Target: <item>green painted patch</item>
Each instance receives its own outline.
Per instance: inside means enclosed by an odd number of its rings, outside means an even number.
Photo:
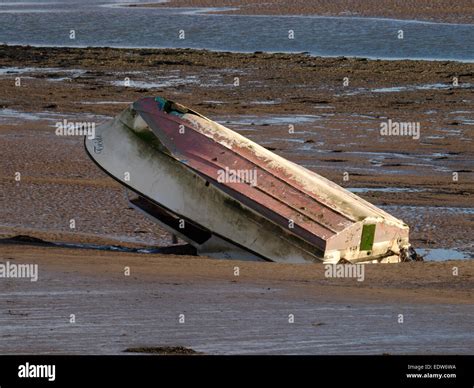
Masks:
[[[374,240],[375,230],[376,225],[374,224],[367,224],[363,226],[361,239],[360,246],[360,250],[363,251],[367,251],[372,250]]]
[[[155,100],[158,104],[159,109],[163,111],[164,111],[168,104],[169,105],[171,104],[165,98],[161,97],[156,97]]]

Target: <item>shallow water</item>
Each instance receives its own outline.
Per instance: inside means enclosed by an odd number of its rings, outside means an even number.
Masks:
[[[403,205],[380,205],[380,207],[389,212],[403,211],[407,212],[411,212],[414,214],[422,214],[426,212],[440,213],[461,214],[470,215],[474,215],[474,207],[460,207],[438,206],[425,206]]]
[[[194,76],[180,77],[176,76],[170,77],[165,77],[155,76],[153,81],[143,81],[127,80],[127,83],[123,80],[117,80],[111,81],[111,84],[115,86],[124,87],[140,88],[149,89],[161,88],[177,86],[191,84],[195,84],[199,83],[199,78]],[[202,86],[202,84],[199,85]]]
[[[432,84],[411,85],[391,87],[374,88],[370,89],[366,88],[362,88],[342,94],[345,95],[355,95],[363,93],[395,93],[415,91],[432,90],[434,91],[439,90],[449,90],[461,88],[462,89],[470,89],[474,88],[474,85],[470,83],[460,83],[456,86],[448,83],[436,83]]]
[[[416,250],[419,255],[423,256],[425,261],[439,261],[454,260],[458,260],[471,259],[470,255],[464,252],[459,251],[455,249],[448,249],[438,248],[434,249],[426,248],[417,248]]]
[[[52,2],[37,1],[0,3],[0,43],[65,46],[160,47],[203,48],[220,51],[252,52],[257,51],[280,52],[308,52],[313,55],[328,56],[353,56],[370,58],[448,59],[474,62],[474,25],[468,25],[373,18],[300,16],[255,16],[206,14],[203,9],[156,9],[118,6],[114,1],[75,0]],[[404,40],[399,40],[397,36],[399,30],[404,30]],[[69,38],[70,29],[76,30],[75,40]],[[294,30],[295,39],[288,39],[288,30]],[[185,31],[184,39],[179,38],[179,30]]]
[[[2,67],[0,70],[0,75],[15,75],[19,74],[40,73],[58,73],[71,74],[74,76],[78,76],[83,74],[87,71],[80,69],[63,69],[59,68],[31,67],[21,67],[23,68],[15,67]]]
[[[406,192],[409,193],[413,193],[425,191],[425,190],[413,188],[406,188],[390,187],[376,188],[362,187],[359,187],[355,188],[346,188],[353,193],[360,193],[375,192],[396,193]]]
[[[93,120],[100,122],[111,118],[110,116],[87,113],[70,113],[66,114],[47,111],[39,112],[26,112],[8,108],[0,109],[0,123],[16,124],[20,124],[26,121],[43,121],[56,122],[73,118],[80,120]]]
[[[233,125],[238,126],[253,125],[257,126],[268,125],[284,125],[295,124],[308,123],[316,121],[320,119],[320,116],[314,115],[280,115],[264,116],[242,115],[237,116],[228,116],[214,117],[214,120],[224,125]]]
[[[437,83],[433,84],[411,85],[400,87],[377,88],[370,90],[373,92],[383,93],[396,92],[406,91],[427,90],[445,90],[453,88],[471,88],[474,86],[469,83],[459,84],[459,86],[454,86],[451,84],[446,84]]]

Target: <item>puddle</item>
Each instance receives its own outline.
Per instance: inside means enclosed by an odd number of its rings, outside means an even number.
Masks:
[[[438,130],[441,132],[443,132],[445,137],[458,137],[460,134],[461,136],[462,130],[460,129],[456,129],[448,128],[450,129],[443,128]]]
[[[344,93],[341,95],[356,95],[364,93],[397,93],[410,91],[429,90],[444,90],[472,88],[474,87],[474,85],[470,83],[464,83],[457,86],[453,86],[452,84],[434,83],[435,84],[409,85],[405,86],[387,87],[369,89],[367,88],[362,88]],[[427,114],[431,114],[436,113],[436,111],[428,111]]]
[[[466,260],[474,258],[469,255],[469,254],[459,251],[455,249],[448,249],[438,248],[434,249],[424,248],[416,248],[416,252],[423,257],[425,261],[435,261],[458,260]]]
[[[164,76],[162,77],[155,77],[153,81],[133,80],[129,80],[126,85],[124,80],[115,80],[110,82],[113,86],[126,87],[131,87],[147,89],[162,88],[169,87],[173,87],[199,83],[198,77],[194,76],[190,76],[182,78],[177,77],[173,76]]]
[[[280,102],[282,101],[269,100],[267,101],[251,101],[250,104],[257,105],[274,105],[282,103]]]
[[[467,117],[458,116],[460,117],[456,117],[453,119],[460,122],[460,124],[467,125],[474,125],[474,119],[470,118],[465,118]]]
[[[363,118],[369,119],[371,120],[375,120],[384,119],[384,117],[378,117],[362,114],[361,114],[354,113],[350,115],[350,117]]]
[[[393,87],[381,88],[371,89],[372,92],[381,93],[401,92],[404,91],[427,90],[446,90],[460,88],[470,88],[474,86],[470,83],[466,83],[455,86],[451,84],[433,83],[435,84],[413,85],[398,87]]]
[[[418,166],[431,167],[435,168],[437,166],[432,162],[438,160],[443,157],[443,160],[455,158],[457,155],[453,153],[444,153],[436,152],[424,154],[407,154],[392,152],[348,151],[344,151],[344,155],[352,155],[373,156],[369,161],[373,164],[378,164],[382,165],[386,163],[392,163],[393,160],[399,159],[403,159],[400,167],[411,166]],[[432,139],[441,139],[446,136],[433,136]]]
[[[130,104],[133,102],[131,101],[98,101],[94,102],[82,101],[83,102],[78,102],[78,104],[87,105],[105,105],[122,104]]]
[[[463,214],[474,215],[474,207],[457,207],[435,206],[426,206],[404,205],[379,205],[379,207],[391,214],[395,213],[399,214],[400,210],[408,213],[417,214],[421,215],[430,212],[438,214],[440,213]]]
[[[362,187],[360,188],[345,188],[348,190],[352,192],[353,193],[360,193],[375,192],[396,193],[406,192],[409,193],[413,193],[426,191],[425,189],[405,188],[390,187],[380,188],[372,188]]]
[[[11,109],[0,109],[0,122],[4,122],[12,119],[26,121],[37,121],[41,120],[52,121],[56,121],[62,119],[66,115],[52,112],[40,112],[36,113],[24,112]]]
[[[270,142],[275,142],[273,141],[280,142],[285,142],[302,144],[306,142],[305,139],[299,138],[278,138],[274,137],[276,138],[272,138]]]
[[[313,122],[319,120],[321,117],[317,115],[299,115],[277,116],[249,116],[243,115],[236,118],[232,117],[220,117],[217,121],[222,123],[225,125],[229,124],[234,125],[257,125],[255,126],[264,125],[283,125]]]
[[[51,68],[26,67],[21,68],[16,67],[4,67],[0,69],[0,75],[16,75],[36,73],[40,73],[47,74],[51,73],[70,74],[70,77],[63,77],[63,79],[67,79],[76,77],[86,73],[86,70],[78,69],[73,69]],[[52,78],[48,80],[58,81],[62,78]]]
[[[13,124],[12,121],[52,121],[54,122],[61,121],[67,118],[74,118],[80,121],[87,120],[98,120],[103,121],[111,118],[109,116],[78,113],[77,114],[71,113],[68,114],[51,112],[47,111],[43,112],[24,112],[12,109],[5,108],[0,110],[0,123],[4,123]]]
[[[216,100],[206,100],[202,101],[205,103],[212,104],[220,105],[221,104],[225,104],[225,102]]]

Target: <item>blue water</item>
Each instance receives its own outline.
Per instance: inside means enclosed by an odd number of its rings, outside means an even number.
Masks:
[[[417,248],[416,250],[419,255],[423,256],[425,261],[434,261],[457,260],[462,260],[469,259],[472,257],[468,253],[462,252],[455,249],[449,249],[437,248],[433,249],[427,248]]]
[[[73,0],[51,1],[29,0],[0,2],[0,43],[54,46],[95,46],[163,48],[202,48],[219,51],[252,52],[256,51],[279,52],[308,52],[312,55],[327,56],[349,56],[386,59],[424,59],[474,61],[474,25],[438,23],[369,18],[298,16],[255,16],[206,14],[202,9],[168,9],[124,7],[114,1]],[[288,39],[288,30],[294,30],[295,39]],[[404,40],[398,39],[397,34],[400,29],[404,32]],[[76,37],[73,41],[69,35],[71,29],[75,29]],[[184,39],[179,39],[179,30],[184,30]]]

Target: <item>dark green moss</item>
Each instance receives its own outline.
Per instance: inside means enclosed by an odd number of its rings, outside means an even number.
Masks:
[[[150,145],[161,152],[165,152],[168,153],[168,151],[159,140],[154,133],[150,131],[146,131],[140,132],[132,131],[136,136],[146,143]]]

